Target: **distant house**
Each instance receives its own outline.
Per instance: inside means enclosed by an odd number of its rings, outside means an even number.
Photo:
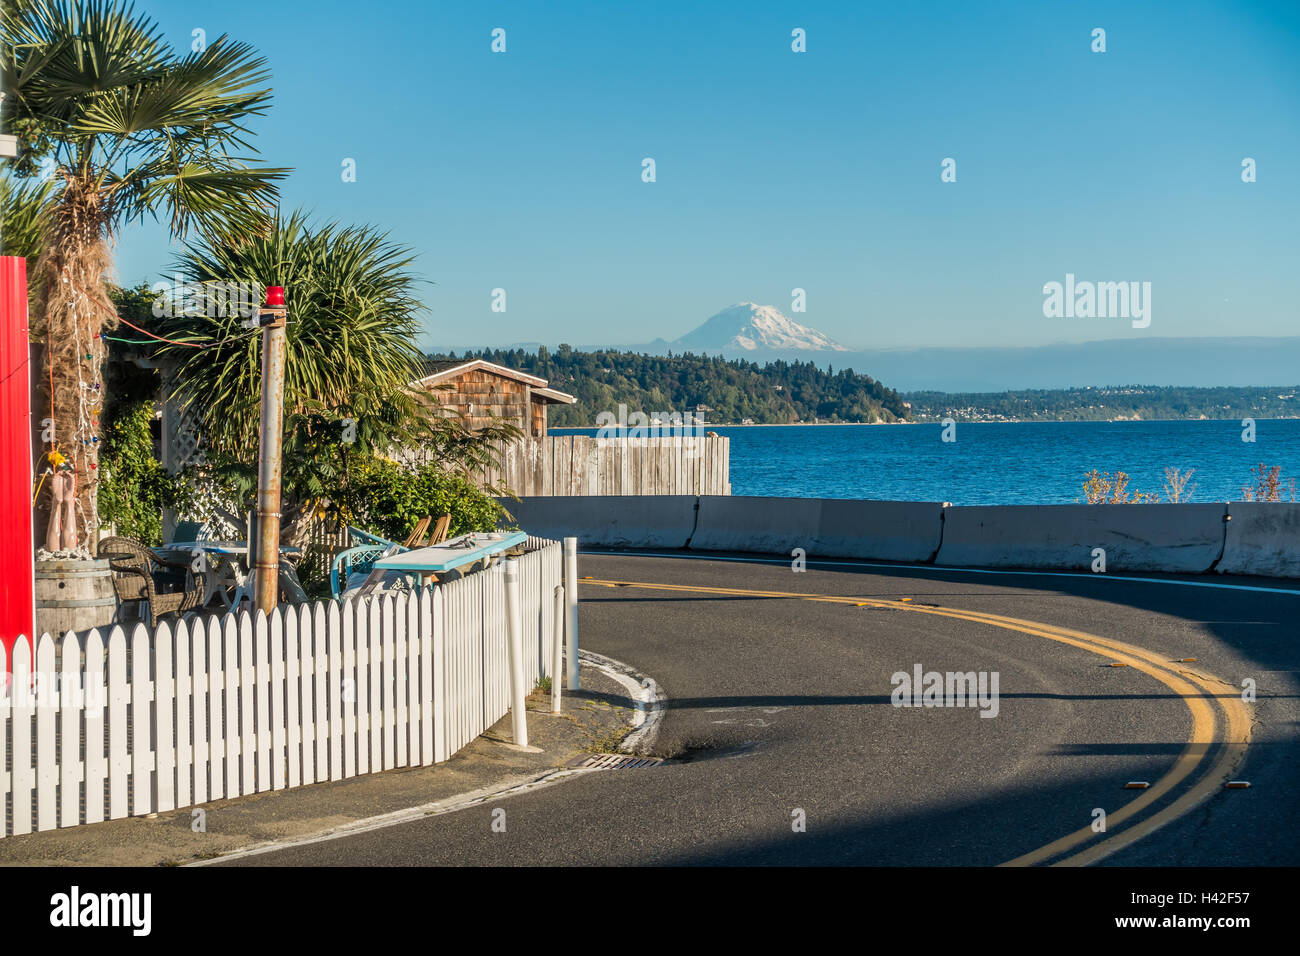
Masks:
[[[547,380],[480,359],[426,361],[424,376],[412,385],[428,392],[431,400],[473,427],[483,427],[496,418],[508,419],[530,437],[543,438],[547,433],[547,408],[553,404],[574,404],[576,397],[547,387]]]

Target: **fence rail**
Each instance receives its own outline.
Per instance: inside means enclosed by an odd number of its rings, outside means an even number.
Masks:
[[[608,438],[579,435],[553,435],[538,439],[527,439],[508,444],[501,453],[501,467],[487,472],[485,478],[490,485],[507,488],[520,496],[582,495],[730,495],[729,468],[729,438],[718,436],[691,436],[648,438]]]
[[[12,680],[0,692],[4,760],[0,767],[0,795],[5,805],[0,837],[177,809],[214,800],[444,761],[507,713],[510,699],[503,564],[418,592],[276,608],[269,617],[245,612],[148,628],[40,637],[33,657],[26,639],[16,641],[10,662],[0,644],[0,673],[12,666]],[[548,673],[556,635],[552,594],[561,577],[561,545],[530,538],[531,551],[518,559],[527,686]]]

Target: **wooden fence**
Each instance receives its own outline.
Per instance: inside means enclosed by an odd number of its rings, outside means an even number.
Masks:
[[[39,638],[33,659],[27,639],[17,640],[9,662],[0,644],[0,675],[11,665],[13,679],[0,692],[2,836],[177,809],[208,801],[444,761],[507,713],[510,695],[503,565],[413,593],[276,608],[269,617],[246,612],[144,628]],[[561,579],[561,545],[530,538],[531,551],[518,559],[526,680],[530,686],[548,672],[556,633],[553,594]]]
[[[502,467],[486,473],[486,482],[512,491],[519,496],[584,495],[729,495],[729,438],[717,436],[646,438],[608,438],[578,435],[553,435],[540,439],[527,439],[507,445],[501,457]]]

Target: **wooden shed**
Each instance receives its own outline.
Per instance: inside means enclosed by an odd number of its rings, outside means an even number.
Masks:
[[[503,418],[513,422],[528,436],[541,439],[547,435],[547,407],[552,404],[574,404],[576,397],[547,387],[547,380],[480,359],[431,361],[426,363],[426,374],[413,385],[427,391],[431,399],[473,427],[485,427],[493,418]]]

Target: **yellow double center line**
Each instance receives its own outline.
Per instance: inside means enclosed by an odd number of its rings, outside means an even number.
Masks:
[[[1054,866],[1089,865],[1128,846],[1184,814],[1216,792],[1229,779],[1242,758],[1251,736],[1251,715],[1235,686],[1210,674],[1170,666],[1172,662],[1157,653],[1135,645],[1048,624],[999,615],[898,601],[792,592],[587,579],[580,583],[601,586],[797,600],[893,609],[976,622],[1036,636],[1081,648],[1138,670],[1165,684],[1183,699],[1192,714],[1192,727],[1188,743],[1169,771],[1136,798],[1105,817],[1108,830],[1131,819],[1191,777],[1213,752],[1215,760],[1201,777],[1166,808],[1109,837],[1085,826],[1033,851],[1007,861],[1003,866],[1029,866],[1055,859]]]

